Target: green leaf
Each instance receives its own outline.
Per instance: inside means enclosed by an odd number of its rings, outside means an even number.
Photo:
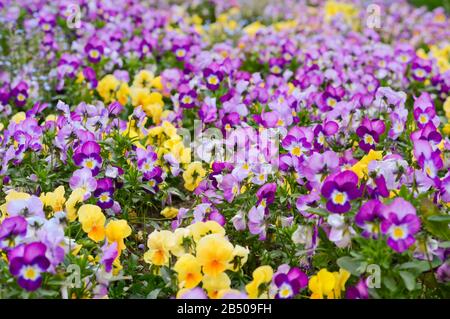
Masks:
[[[354,259],[348,256],[345,256],[340,258],[336,261],[339,266],[340,267],[348,271],[352,274],[356,276],[358,276],[362,273],[360,272],[361,268],[361,262]]]
[[[161,288],[156,288],[158,289],[155,289],[152,291],[147,295],[147,299],[156,299],[158,296],[161,290]]]
[[[430,221],[437,222],[441,222],[450,223],[450,215],[435,215],[428,217],[429,222]]]
[[[442,248],[450,248],[450,241],[447,241],[439,243],[439,247]]]
[[[405,284],[406,288],[410,291],[414,290],[416,285],[416,280],[415,276],[411,273],[406,271],[400,271],[399,273]]]
[[[397,285],[395,281],[392,277],[387,276],[383,276],[382,282],[390,291],[395,292],[397,289]]]

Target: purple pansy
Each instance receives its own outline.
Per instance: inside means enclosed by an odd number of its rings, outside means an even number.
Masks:
[[[95,191],[97,187],[97,183],[96,179],[92,176],[92,172],[91,170],[86,168],[82,168],[75,171],[69,181],[69,184],[72,190],[74,190],[78,188],[82,188],[85,192],[85,199],[89,198],[91,195],[91,193]]]
[[[220,70],[214,71],[210,68],[206,68],[203,72],[203,76],[205,80],[206,85],[209,90],[214,91],[218,90],[220,86],[220,84],[223,79],[223,74]]]
[[[273,203],[275,199],[275,196],[277,187],[276,183],[267,183],[258,189],[256,195],[258,199],[257,201],[257,205],[261,205],[264,207],[266,207]]]
[[[387,242],[392,249],[400,253],[408,249],[415,241],[414,235],[420,230],[421,225],[419,217],[416,214],[416,209],[407,201],[401,198],[395,198],[390,205],[385,205],[382,207],[381,214],[385,217],[381,224],[381,231],[388,237]]]
[[[76,150],[73,156],[74,163],[78,166],[86,168],[91,170],[93,176],[95,176],[99,173],[102,163],[102,159],[100,155],[101,149],[100,145],[94,141],[87,141],[80,145]]]
[[[117,257],[118,255],[117,242],[112,242],[114,243],[108,244],[105,240],[105,243],[102,248],[102,256],[100,262],[100,263],[104,265],[105,269],[106,272],[110,272],[112,269],[112,265],[114,261]]]
[[[308,285],[308,276],[297,267],[293,267],[289,269],[283,269],[290,267],[282,267],[288,265],[283,265],[279,267],[277,272],[273,278],[273,282],[276,288],[275,289],[276,293],[274,298],[281,299],[288,299],[292,298],[300,292],[304,288]]]
[[[98,199],[97,204],[99,206],[104,209],[113,207],[114,201],[113,197],[114,191],[114,183],[112,179],[110,178],[104,178],[97,180],[97,187],[94,193],[94,196]]]
[[[378,143],[380,135],[384,134],[385,128],[385,123],[381,120],[372,120],[365,118],[357,129],[356,132],[360,139],[359,145],[364,152],[368,152],[372,149],[376,149],[375,148],[376,143]]]
[[[180,107],[185,108],[192,108],[194,107],[196,102],[197,94],[195,90],[188,90],[190,91],[180,93],[179,98]]]
[[[380,231],[380,224],[383,218],[382,212],[383,205],[380,201],[376,199],[372,199],[363,204],[358,212],[355,216],[355,221],[356,225],[363,229],[361,235],[367,238],[378,238]]]
[[[354,172],[347,170],[334,175],[328,177],[325,181],[322,187],[321,192],[324,197],[327,198],[327,202],[326,206],[329,211],[335,213],[345,213],[351,209],[350,201],[357,198],[361,196],[361,191],[358,185],[358,176]]]
[[[9,268],[12,275],[18,278],[18,284],[20,286],[28,291],[35,291],[41,286],[42,280],[42,273],[49,269],[50,263],[45,255],[47,248],[42,242],[33,242],[28,244],[23,244],[14,248],[8,252]]]
[[[101,59],[104,52],[104,46],[101,42],[96,39],[91,39],[86,45],[84,49],[85,54],[86,53],[88,60],[92,63],[96,63],[100,62]]]
[[[15,246],[21,238],[25,237],[27,230],[27,226],[28,224],[25,218],[19,215],[18,216],[14,216],[4,219],[0,226],[0,249],[7,249]]]
[[[259,235],[259,239],[261,240],[265,240],[266,238],[266,231],[265,218],[266,216],[265,211],[266,211],[264,206],[260,205],[258,206],[253,206],[250,210],[248,214],[248,227],[251,234],[255,235]]]

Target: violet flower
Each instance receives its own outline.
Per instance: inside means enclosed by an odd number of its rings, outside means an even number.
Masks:
[[[321,192],[324,197],[327,198],[327,202],[326,206],[329,211],[335,213],[343,213],[348,212],[351,208],[350,201],[357,198],[361,196],[361,191],[358,185],[358,179],[357,175],[353,172],[348,170],[328,177],[325,181],[322,187]]]

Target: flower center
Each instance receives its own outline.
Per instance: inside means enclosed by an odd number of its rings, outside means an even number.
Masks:
[[[283,298],[288,298],[292,296],[293,292],[291,286],[287,284],[283,284],[280,289],[279,292],[280,297]]]
[[[302,155],[302,151],[300,147],[298,146],[296,146],[292,148],[292,154],[295,156],[300,156]]]
[[[405,237],[406,233],[405,235],[404,229],[398,226],[395,226],[392,231],[392,235],[395,240],[401,239]]]
[[[347,194],[343,192],[335,191],[332,196],[332,200],[334,204],[343,205],[347,202]]]
[[[364,141],[366,144],[373,145],[375,142],[373,136],[369,134],[365,134],[364,137]]]
[[[212,85],[217,85],[219,81],[218,77],[214,75],[210,75],[208,78],[208,83]]]
[[[421,114],[419,117],[419,122],[422,124],[426,124],[428,121],[428,116],[424,114]]]
[[[188,104],[192,103],[192,99],[191,97],[187,95],[188,96],[184,96],[182,99],[182,103],[184,104]]]
[[[100,54],[98,50],[94,49],[90,51],[90,56],[95,59],[99,57]]]
[[[39,272],[35,267],[31,266],[26,266],[23,270],[22,275],[24,279],[33,281],[37,279],[39,276]]]
[[[17,100],[20,102],[24,101],[25,100],[25,96],[21,93],[20,92],[17,96]]]
[[[327,105],[331,107],[334,107],[337,103],[336,99],[332,98],[328,98],[327,101]]]

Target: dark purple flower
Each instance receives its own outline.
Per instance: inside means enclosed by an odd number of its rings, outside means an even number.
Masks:
[[[375,149],[375,145],[379,142],[379,137],[383,134],[385,130],[385,126],[383,120],[372,120],[365,118],[357,129],[356,131],[357,135],[361,138],[359,145],[363,151],[364,150],[367,154],[371,149]]]
[[[359,227],[363,229],[361,235],[367,238],[378,238],[380,231],[380,224],[383,219],[381,212],[383,205],[380,201],[376,199],[372,199],[363,204],[358,212],[355,216],[355,222]]]
[[[283,71],[284,63],[286,62],[283,60],[285,59],[272,57],[272,58],[269,59],[269,68],[271,73],[276,75],[280,75]]]
[[[25,105],[28,97],[28,86],[25,81],[21,81],[12,89],[11,93],[11,97],[14,97],[14,102],[17,107],[21,107]]]
[[[193,108],[195,105],[197,94],[195,90],[189,90],[189,91],[181,93],[180,92],[179,99],[180,107],[185,108]]]
[[[189,45],[185,44],[174,44],[172,48],[172,52],[174,53],[177,60],[182,61],[184,60],[189,50]]]
[[[5,218],[0,225],[0,249],[7,249],[16,245],[18,240],[22,238],[26,235],[27,229],[27,222],[25,218],[19,215]]]
[[[50,263],[45,254],[47,249],[46,245],[40,242],[34,242],[27,244],[23,244],[13,249],[8,252],[9,268],[12,275],[18,278],[18,284],[20,286],[28,291],[35,291],[41,286],[42,280],[41,274],[49,268]]]
[[[91,39],[86,45],[84,49],[89,61],[92,63],[96,63],[100,62],[101,59],[104,52],[104,46],[100,42],[95,39]]]
[[[102,248],[102,256],[100,262],[100,263],[104,265],[105,269],[106,272],[110,272],[112,269],[112,265],[114,261],[117,257],[118,255],[117,242],[114,242],[110,244],[106,241]]]
[[[417,81],[422,82],[429,76],[432,70],[432,63],[431,61],[418,58],[416,58],[413,62],[411,68],[412,77]]]
[[[161,168],[162,167],[156,166],[149,172],[144,174],[143,177],[143,181],[147,182],[149,183],[147,183],[150,188],[151,192],[156,193],[159,189],[158,185],[163,181],[162,174],[163,172]]]
[[[351,209],[350,201],[361,196],[361,191],[358,185],[358,176],[353,172],[348,170],[337,174],[333,176],[329,176],[325,181],[322,187],[321,192],[324,197],[328,199],[326,206],[329,211],[335,213],[345,213]]]
[[[95,89],[96,88],[98,83],[95,70],[90,67],[85,67],[83,70],[83,75],[89,84],[89,88],[91,89]]]
[[[94,196],[98,199],[97,204],[99,206],[104,209],[113,207],[114,201],[113,197],[114,191],[114,183],[112,179],[110,178],[104,178],[97,180],[97,187],[94,193]]]
[[[262,203],[263,206],[266,207],[274,202],[275,196],[276,191],[277,187],[276,183],[268,183],[259,188],[256,194],[257,198],[258,198],[257,205],[259,205]]]
[[[206,68],[203,72],[203,76],[205,80],[207,88],[210,90],[215,91],[220,88],[220,84],[223,79],[223,73],[220,71],[214,71],[210,68]]]
[[[280,299],[288,299],[292,298],[300,292],[304,288],[308,285],[308,278],[306,274],[296,267],[292,267],[287,273],[279,273],[275,275],[273,281],[276,287],[277,294],[276,292],[275,298]]]
[[[0,88],[0,104],[6,105],[7,104],[10,97],[10,89],[8,84],[6,83],[4,83]]]
[[[366,283],[366,279],[362,278],[361,278],[355,286],[351,286],[347,288],[346,293],[346,299],[368,299],[369,297],[368,287]]]
[[[90,169],[92,171],[92,175],[95,176],[99,173],[102,163],[102,159],[100,155],[101,149],[100,145],[94,141],[85,141],[81,146],[77,148],[73,156],[74,163],[78,166]]]

